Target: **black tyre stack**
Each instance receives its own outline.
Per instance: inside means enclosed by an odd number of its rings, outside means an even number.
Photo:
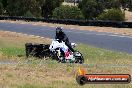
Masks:
[[[38,44],[26,43],[25,45],[26,57],[35,57],[42,58],[49,57],[50,56],[50,52],[49,47],[51,45],[46,44],[48,45],[42,44]]]

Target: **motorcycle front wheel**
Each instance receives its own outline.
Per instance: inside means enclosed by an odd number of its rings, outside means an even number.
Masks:
[[[84,63],[84,59],[82,54],[78,51],[76,51],[74,55],[75,57],[75,63],[83,64]]]

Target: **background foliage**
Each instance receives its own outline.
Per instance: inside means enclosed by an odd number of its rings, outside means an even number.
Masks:
[[[125,19],[125,13],[124,13],[119,9],[108,9],[108,10],[99,15],[98,19],[101,20],[106,20],[119,21],[124,21]]]
[[[104,16],[101,17],[102,14],[105,14],[105,17],[107,17],[105,11],[109,10],[110,9],[120,9],[120,11],[114,12],[113,13],[118,15],[120,16],[121,11],[126,10],[132,11],[132,1],[130,0],[84,0],[80,1],[78,5],[76,6],[61,6],[64,1],[65,0],[0,0],[0,15],[15,16],[35,17],[53,18],[62,19],[84,19],[84,18],[88,20],[93,20],[99,17],[100,19]],[[70,1],[74,2],[74,0],[68,0],[66,1]],[[62,14],[58,14],[60,13],[62,13]],[[121,17],[122,18],[123,18],[123,16]],[[77,3],[76,1],[75,3]],[[59,10],[59,13],[58,12]],[[118,12],[120,13],[117,13]]]
[[[78,7],[72,6],[67,6],[69,5],[65,6],[61,6],[55,9],[54,8],[53,14],[53,18],[58,19],[84,19],[84,17],[81,11]]]

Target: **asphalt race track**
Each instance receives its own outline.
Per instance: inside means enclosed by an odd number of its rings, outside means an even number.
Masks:
[[[117,35],[109,33],[104,33],[92,32],[84,30],[64,29],[65,32],[68,36],[70,40],[70,41],[74,42],[87,44],[97,47],[111,50],[115,51],[124,52],[132,54],[132,37],[130,36],[125,36]],[[0,30],[10,31],[15,32],[27,34],[39,36],[46,37],[54,39],[55,33],[55,27],[42,26],[38,26],[29,24],[22,24],[8,23],[8,22],[6,23],[0,22]]]

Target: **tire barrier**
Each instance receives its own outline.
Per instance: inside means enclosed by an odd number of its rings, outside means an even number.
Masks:
[[[25,45],[26,57],[34,57],[41,58],[45,58],[50,56],[50,52],[49,47],[51,45],[47,44],[48,45],[42,44],[38,44],[26,43]]]
[[[14,21],[19,20],[28,21],[37,22],[42,21],[40,22],[55,23],[60,24],[73,25],[88,26],[96,26],[105,27],[109,27],[124,28],[132,28],[132,22],[128,22],[118,21],[110,21],[96,20],[80,20],[66,19],[53,19],[39,18],[35,18],[25,17],[11,16],[13,17],[9,16],[0,16],[0,20],[16,20]]]

